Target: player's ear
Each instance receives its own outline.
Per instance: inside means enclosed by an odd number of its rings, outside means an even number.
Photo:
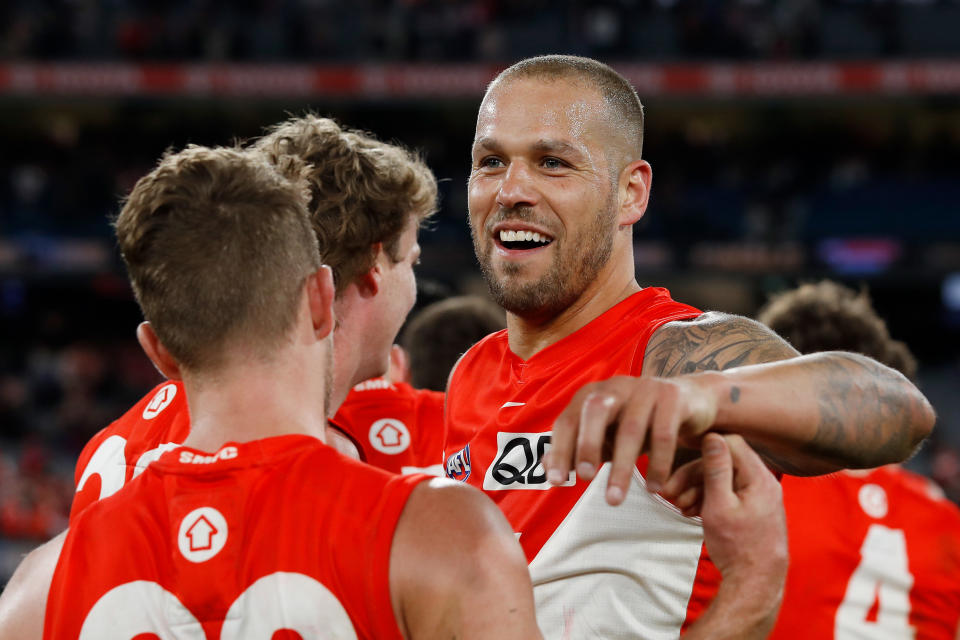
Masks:
[[[632,225],[641,219],[645,212],[648,204],[652,174],[652,170],[650,164],[644,160],[636,160],[626,166],[620,176],[619,187],[620,204],[618,221],[621,227]]]
[[[371,249],[373,256],[373,264],[369,270],[359,276],[357,283],[361,295],[372,297],[376,295],[380,290],[383,274],[382,255],[385,251],[382,242],[373,245]]]
[[[318,339],[325,338],[334,329],[335,323],[333,304],[335,293],[332,271],[329,266],[324,265],[308,278],[306,288],[309,307],[314,331]]]
[[[409,356],[405,349],[397,344],[391,346],[390,359],[389,378],[391,382],[399,382],[410,383],[411,379]]]
[[[149,322],[143,321],[137,328],[137,339],[145,353],[162,375],[171,380],[181,380],[182,376],[179,365],[164,345],[160,341]]]

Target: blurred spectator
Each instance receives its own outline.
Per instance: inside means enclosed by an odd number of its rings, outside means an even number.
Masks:
[[[426,306],[408,320],[401,337],[401,343],[409,358],[410,384],[417,389],[429,389],[435,391],[445,391],[450,372],[456,363],[469,347],[488,335],[506,327],[504,310],[487,298],[476,296],[456,296]]]

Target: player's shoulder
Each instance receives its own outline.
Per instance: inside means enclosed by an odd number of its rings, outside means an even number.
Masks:
[[[152,422],[161,415],[171,415],[186,406],[186,396],[181,382],[166,381],[157,385],[149,391],[129,409],[119,417],[103,428],[88,441],[87,447],[98,444],[112,436],[128,437],[143,424]]]
[[[475,372],[482,366],[496,367],[509,350],[509,345],[507,329],[503,329],[486,336],[469,348],[457,361],[453,366],[448,377],[447,392],[453,389],[451,383],[462,375],[466,371]]]
[[[48,595],[67,532],[65,531],[29,553],[20,564],[7,586],[0,594],[0,637],[22,639],[41,638],[43,633],[44,614]]]
[[[707,311],[691,317],[672,320],[659,326],[648,341],[644,355],[644,369],[652,375],[670,376],[706,370],[723,370],[744,365],[777,361],[799,355],[797,351],[765,325],[747,317],[715,311]]]
[[[436,391],[429,389],[417,389],[405,383],[398,383],[398,386],[402,384],[405,388],[403,392],[411,397],[418,407],[428,409],[438,407],[442,408],[445,396],[444,392]]]
[[[487,357],[500,354],[509,349],[508,332],[506,328],[489,334],[474,344],[466,351],[461,359],[468,356],[472,358]]]
[[[486,552],[494,553],[500,544],[513,542],[512,533],[502,513],[490,499],[477,489],[466,484],[442,478],[432,478],[416,485],[411,492],[403,511],[397,530],[411,536],[422,552],[458,555],[469,550],[482,555]]]
[[[170,419],[180,412],[186,410],[187,402],[185,390],[182,381],[165,381],[160,383],[148,392],[124,414],[112,424],[118,429],[124,428],[132,429],[143,423],[150,423],[165,418]]]
[[[920,474],[896,465],[889,465],[880,470],[905,492],[919,501],[927,503],[943,517],[954,522],[960,528],[960,508],[948,498],[942,488],[933,480]]]

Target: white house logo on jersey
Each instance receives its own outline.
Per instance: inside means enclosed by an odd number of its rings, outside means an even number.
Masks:
[[[471,472],[470,448],[468,444],[467,446],[447,458],[445,466],[445,470],[447,477],[464,483],[470,477]]]
[[[552,436],[552,432],[540,433],[521,433],[497,432],[497,455],[494,463],[488,468],[484,478],[483,490],[501,490],[516,489],[545,490],[554,486],[547,482],[545,470],[542,463],[543,456],[549,449]],[[577,480],[572,470],[567,479],[561,486],[573,486]]]
[[[156,393],[144,409],[142,415],[143,419],[147,420],[151,420],[159,415],[164,409],[168,407],[175,397],[177,393],[177,386],[174,384],[167,384]]]
[[[399,454],[409,447],[411,440],[408,428],[403,422],[392,418],[386,418],[374,421],[369,431],[369,441],[376,450],[389,455]]]
[[[858,495],[859,504],[863,510],[868,516],[878,519],[885,517],[888,512],[888,504],[887,495],[884,489],[876,484],[869,483],[863,485],[860,489]]]
[[[188,560],[195,563],[202,563],[212,558],[224,548],[228,535],[228,525],[221,513],[212,507],[202,507],[192,511],[181,521],[177,540],[179,549],[182,555]]]

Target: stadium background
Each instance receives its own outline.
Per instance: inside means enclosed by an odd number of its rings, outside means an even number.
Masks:
[[[482,290],[466,226],[465,187],[476,108],[486,82],[501,68],[521,57],[543,53],[575,53],[604,59],[631,79],[648,109],[645,155],[655,169],[651,205],[635,234],[639,282],[670,287],[678,299],[707,308],[752,315],[772,292],[823,276],[868,289],[895,338],[906,341],[920,361],[920,384],[940,414],[936,434],[910,466],[935,477],[956,501],[960,496],[960,147],[960,1],[914,0],[614,0],[587,3],[534,0],[330,0],[160,1],[21,0],[0,7],[0,510],[0,586],[6,581],[21,553],[62,529],[71,496],[73,461],[86,439],[125,410],[159,379],[133,339],[139,316],[114,249],[109,222],[120,198],[169,146],[224,143],[257,135],[269,124],[309,109],[421,150],[441,181],[441,209],[431,229],[421,234],[423,297]]]

